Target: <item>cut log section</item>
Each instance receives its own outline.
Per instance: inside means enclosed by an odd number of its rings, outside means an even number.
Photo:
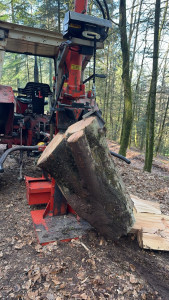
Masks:
[[[117,239],[129,232],[134,222],[133,207],[132,201],[126,190],[121,178],[116,169],[108,148],[105,136],[105,130],[100,128],[99,124],[96,117],[91,117],[78,122],[69,127],[65,134],[57,134],[44,151],[38,162],[38,166],[49,173],[54,178],[68,202],[78,215],[87,221],[99,232],[108,239]]]
[[[134,213],[136,222],[134,224],[131,230],[131,233],[133,233],[137,235],[137,239],[140,247],[146,249],[158,250],[165,251],[169,251],[169,216],[162,214],[161,213],[160,206],[158,203],[150,201],[139,199],[138,197],[131,195],[131,197],[134,203]]]
[[[169,233],[167,237],[166,234],[163,236],[155,234],[148,233],[146,232],[141,231],[139,232],[137,237],[139,245],[141,248],[148,249],[164,251],[169,251]]]

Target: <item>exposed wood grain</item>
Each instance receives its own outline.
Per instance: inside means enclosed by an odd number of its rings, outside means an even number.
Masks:
[[[135,207],[137,212],[140,213],[148,213],[161,214],[160,205],[159,203],[151,201],[144,200],[139,198],[138,197],[131,194],[132,195],[130,195]]]
[[[138,242],[140,247],[146,249],[158,250],[163,251],[169,251],[169,234],[167,238],[166,235],[162,236],[159,234],[152,234],[148,232],[149,233],[141,231],[138,234]]]
[[[141,199],[133,195],[131,195],[131,197],[134,203],[134,212],[135,220],[136,220],[133,227],[132,228],[131,233],[135,233],[137,235],[137,239],[140,247],[146,249],[160,250],[169,251],[169,216],[162,214],[161,213],[159,204],[155,202],[144,200]]]

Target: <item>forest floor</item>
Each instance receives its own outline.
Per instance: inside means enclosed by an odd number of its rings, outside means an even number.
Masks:
[[[55,300],[70,299],[125,299],[140,299],[144,300],[153,299],[169,299],[169,252],[164,252],[145,250],[140,249],[136,239],[132,235],[121,238],[118,242],[106,241],[98,234],[94,230],[90,231],[87,235],[79,240],[67,243],[59,242],[55,242],[42,247],[37,242],[30,214],[30,208],[27,203],[25,185],[24,181],[20,183],[17,179],[19,173],[15,154],[13,158],[9,157],[5,164],[5,172],[0,175],[0,213],[1,217],[0,224],[0,299],[42,299]],[[154,159],[152,173],[143,172],[144,156],[139,152],[131,148],[126,155],[132,162],[130,166],[114,157],[114,160],[129,192],[141,198],[160,202],[162,213],[169,214],[169,160],[162,157],[158,157]],[[32,158],[28,159],[25,154],[24,174],[28,176],[39,176],[40,172],[35,165]],[[111,142],[109,145],[113,151],[117,151],[118,145]],[[3,150],[1,147],[0,153],[1,155]]]

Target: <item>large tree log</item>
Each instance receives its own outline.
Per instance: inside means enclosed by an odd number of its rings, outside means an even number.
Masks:
[[[68,202],[77,213],[81,217],[88,221],[98,231],[107,238],[112,239],[117,239],[121,236],[127,234],[130,230],[134,222],[133,209],[133,204],[129,195],[125,189],[123,182],[116,169],[108,148],[104,129],[101,129],[96,117],[91,117],[76,123],[69,127],[65,134],[57,134],[47,147],[38,161],[38,165],[43,169],[49,173],[55,178],[57,183]]]

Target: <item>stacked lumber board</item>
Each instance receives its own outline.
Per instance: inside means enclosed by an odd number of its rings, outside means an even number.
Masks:
[[[140,247],[146,249],[169,251],[169,216],[161,213],[160,206],[158,203],[152,201],[142,200],[135,196],[131,195],[131,198],[134,203],[134,210],[135,222],[132,228],[131,233],[135,233],[137,235],[137,239]]]

